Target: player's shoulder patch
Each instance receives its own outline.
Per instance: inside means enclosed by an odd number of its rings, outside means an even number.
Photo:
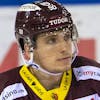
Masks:
[[[97,94],[93,94],[88,96],[87,96],[76,99],[74,100],[100,100],[100,96]]]
[[[4,88],[4,89],[0,95],[0,100],[13,100],[17,98],[23,97],[27,95],[28,95],[28,94],[22,83],[16,83],[11,85],[10,85]]]
[[[77,80],[77,81],[82,80],[86,80],[91,79],[95,80],[100,81],[100,68],[94,66],[90,66],[88,65],[86,66],[82,66],[77,68],[73,68],[73,71]]]

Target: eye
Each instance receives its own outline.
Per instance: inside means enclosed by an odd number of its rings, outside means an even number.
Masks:
[[[66,41],[71,40],[71,34],[65,34],[64,39]]]
[[[57,39],[53,37],[51,39],[50,37],[47,41],[48,44],[55,44],[57,41]]]

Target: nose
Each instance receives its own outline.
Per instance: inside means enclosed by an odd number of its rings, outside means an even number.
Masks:
[[[60,47],[60,53],[65,54],[68,50],[69,49],[68,44],[66,41],[62,41],[64,42],[61,42]]]

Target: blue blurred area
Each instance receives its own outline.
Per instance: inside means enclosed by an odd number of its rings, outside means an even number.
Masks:
[[[20,5],[26,3],[33,2],[37,0],[0,0],[0,6],[13,6]],[[64,4],[98,4],[99,3],[100,5],[100,0],[55,0],[57,1]]]

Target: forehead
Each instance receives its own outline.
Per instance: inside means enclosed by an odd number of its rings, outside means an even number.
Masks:
[[[37,36],[40,37],[47,37],[60,35],[71,34],[70,30],[67,28],[62,28],[64,29],[54,31],[50,31],[48,32],[42,33],[39,35]]]

